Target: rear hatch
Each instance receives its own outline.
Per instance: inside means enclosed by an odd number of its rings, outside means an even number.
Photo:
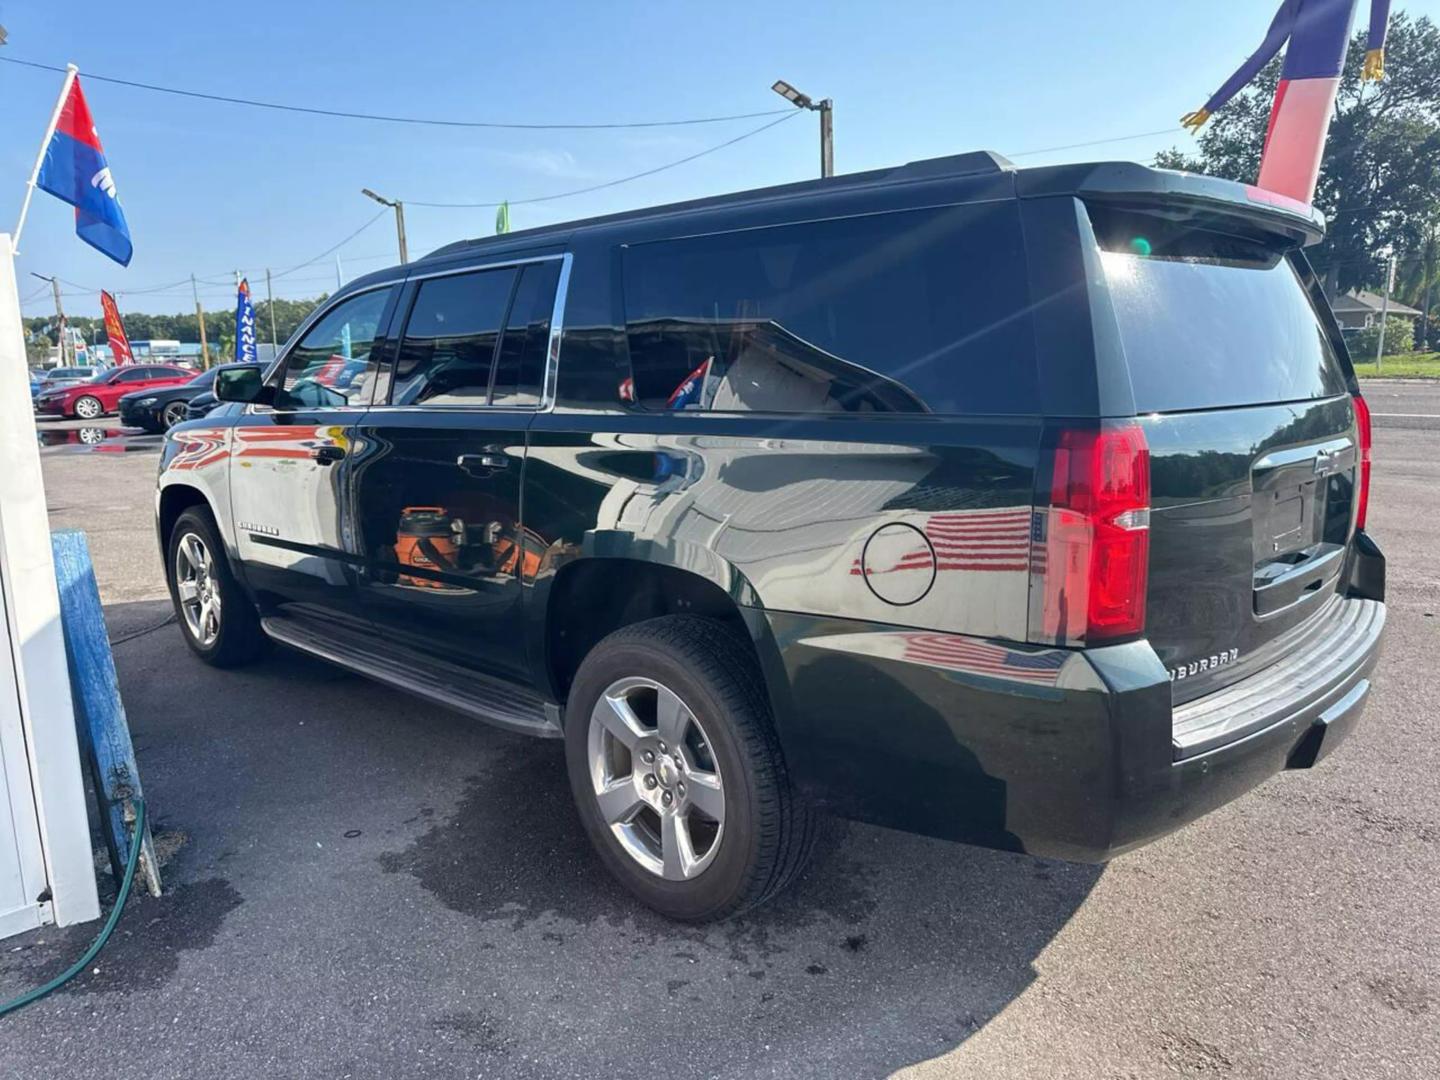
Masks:
[[[1251,226],[1226,231],[1223,216],[1208,214],[1202,223],[1181,213],[1164,214],[1093,205],[1088,208],[1101,253],[1100,261],[1139,420],[1151,453],[1150,565],[1146,601],[1146,636],[1170,672],[1177,704],[1214,691],[1262,668],[1303,640],[1314,642],[1317,620],[1336,617],[1357,512],[1360,450],[1352,371],[1307,264],[1288,238],[1268,238]]]

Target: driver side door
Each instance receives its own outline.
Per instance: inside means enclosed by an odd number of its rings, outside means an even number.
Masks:
[[[354,615],[357,604],[354,570],[358,561],[349,521],[348,476],[356,426],[369,404],[398,287],[392,283],[343,297],[318,316],[271,374],[274,405],[251,405],[236,420],[230,462],[232,514],[241,569],[265,611],[285,615]]]

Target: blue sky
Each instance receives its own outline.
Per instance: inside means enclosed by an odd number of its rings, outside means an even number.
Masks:
[[[768,88],[777,77],[835,103],[837,171],[844,173],[982,147],[1017,156],[1020,164],[1113,158],[1148,160],[1159,148],[1190,143],[1176,118],[1199,104],[1259,42],[1275,5],[1269,0],[1031,0],[1025,3],[713,3],[385,4],[359,0],[312,3],[28,3],[0,0],[0,20],[10,35],[1,55],[200,91],[354,111],[521,122],[608,122],[759,112],[784,105]],[[189,289],[142,292],[198,273],[207,309],[225,307],[232,292],[223,279],[236,267],[256,281],[317,256],[381,209],[358,194],[362,186],[406,200],[411,257],[456,239],[493,232],[493,210],[425,209],[414,202],[514,200],[582,187],[664,164],[741,134],[766,120],[630,131],[498,131],[398,125],[291,115],[163,95],[92,81],[85,86],[135,239],[134,262],[123,270],[75,239],[70,208],[38,193],[20,247],[21,298],[43,289],[30,271],[63,277],[67,312],[94,315],[101,286],[120,293],[122,310],[189,311]],[[511,210],[514,228],[805,178],[818,174],[817,118],[807,113],[725,150],[655,176],[592,194]],[[0,63],[0,228],[11,229],[61,76]],[[395,261],[393,222],[387,215],[339,250],[347,278]],[[276,281],[276,296],[309,297],[334,286],[333,256]],[[1026,154],[1034,150],[1165,129],[1170,133],[1082,149]],[[1440,19],[1440,0],[1413,0],[1396,8]],[[25,305],[27,316],[51,310],[48,290]]]

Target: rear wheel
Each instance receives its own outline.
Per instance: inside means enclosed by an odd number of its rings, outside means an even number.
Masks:
[[[187,644],[200,658],[217,667],[236,666],[257,658],[267,643],[256,610],[235,579],[212,515],[204,507],[193,507],[183,512],[172,530],[167,552],[167,575],[177,618]]]
[[[757,665],[744,642],[722,623],[693,616],[665,616],[622,629],[607,637],[586,656],[574,680],[566,713],[567,760],[572,789],[587,832],[609,871],[644,903],[670,918],[696,922],[723,918],[765,901],[795,877],[814,844],[813,813],[790,787]]]
[[[82,419],[94,419],[103,415],[104,408],[100,400],[90,395],[85,395],[76,400],[73,407],[75,415]]]
[[[176,400],[165,405],[161,413],[161,425],[163,429],[167,429],[185,420],[186,416],[187,403],[182,400]]]

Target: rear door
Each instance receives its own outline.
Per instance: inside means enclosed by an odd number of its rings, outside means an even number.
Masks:
[[[1341,590],[1356,515],[1359,450],[1351,368],[1305,259],[1257,240],[1190,228],[1180,221],[1093,211],[1105,282],[1134,399],[1151,452],[1151,522],[1147,636],[1171,673],[1177,702],[1200,696],[1257,670],[1317,630]]]
[[[230,463],[232,510],[238,551],[246,578],[267,609],[283,614],[344,615],[363,621],[356,611],[355,568],[359,560],[349,522],[348,474],[356,427],[366,408],[379,366],[379,352],[399,288],[389,284],[348,296],[318,315],[271,376],[277,393],[273,407],[251,407],[236,419]],[[349,364],[362,364],[366,372],[338,390],[331,385],[330,373]]]
[[[362,421],[350,479],[364,564],[359,584],[366,612],[383,636],[433,657],[501,675],[523,675],[527,672],[520,621],[521,582],[538,566],[542,553],[521,527],[521,485],[527,430],[541,401],[550,324],[562,259],[557,256],[420,277],[409,286],[403,305],[406,313],[387,389]]]

